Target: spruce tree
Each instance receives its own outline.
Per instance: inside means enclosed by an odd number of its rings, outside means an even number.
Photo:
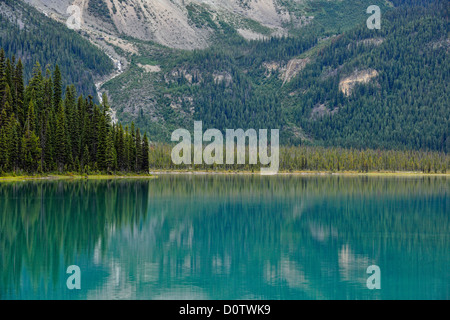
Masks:
[[[35,121],[34,106],[33,101],[30,101],[30,106],[29,106],[27,119],[25,125],[25,132],[21,142],[22,149],[21,153],[21,157],[23,162],[23,169],[31,173],[36,172],[39,166],[41,156],[41,152],[39,138],[36,134],[34,130],[35,126]]]
[[[117,159],[116,151],[114,145],[114,138],[112,130],[107,136],[106,140],[105,159],[105,166],[107,173],[111,173],[116,169]]]
[[[62,86],[61,73],[58,65],[56,65],[53,74],[53,98],[54,108],[57,109],[60,105],[60,104],[62,97]]]
[[[118,164],[119,170],[123,171],[126,170],[126,151],[125,142],[124,137],[125,139],[125,133],[121,124],[119,124],[118,132],[117,153]]]
[[[141,136],[140,130],[132,123],[130,128],[112,124],[108,99],[104,94],[101,106],[94,104],[92,96],[85,99],[80,95],[76,101],[76,91],[74,85],[66,87],[64,101],[61,91],[62,78],[57,66],[52,76],[47,68],[45,78],[43,78],[39,62],[34,65],[32,77],[26,87],[23,82],[23,67],[20,59],[15,66],[15,59],[7,61],[0,51],[0,81],[2,90],[0,110],[0,171],[14,171],[21,169],[31,173],[39,171],[50,172],[57,169],[61,172],[75,168],[81,172],[89,172],[90,167],[110,173],[117,170],[141,172],[148,171],[148,161],[149,147],[147,135]]]
[[[18,119],[20,128],[24,126],[25,122],[26,115],[26,111],[24,109],[24,97],[25,93],[23,75],[23,67],[21,59],[19,59],[15,69],[15,75],[14,79],[15,85],[16,106],[14,111]]]
[[[83,172],[85,172],[87,175],[89,172],[90,161],[89,152],[90,154],[87,144],[84,146],[83,153],[81,160],[81,165]]]
[[[27,119],[25,124],[26,128],[26,130],[28,130],[31,132],[35,132],[36,130],[36,120],[35,107],[34,100],[30,100],[29,105],[27,111]]]
[[[136,158],[135,167],[134,171],[139,172],[141,171],[143,162],[142,145],[141,141],[141,137],[139,127],[136,131],[136,142],[135,140]]]
[[[7,123],[8,123],[5,109],[2,109],[0,113],[0,172],[2,171],[6,171],[6,167],[8,160],[8,153],[7,132]]]
[[[58,110],[56,124],[55,147],[55,158],[58,170],[61,172],[64,170],[64,166],[68,160],[67,153],[67,140],[66,127],[65,108],[61,100]]]
[[[12,64],[10,58],[6,59],[5,69],[5,73],[4,75],[6,84],[11,88],[13,87],[13,80],[14,68]]]
[[[4,104],[4,95],[6,87],[7,82],[6,79],[6,68],[5,53],[2,47],[0,50],[0,113],[2,109]]]
[[[19,146],[20,136],[18,123],[13,113],[11,116],[7,138],[8,143],[7,147],[8,153],[8,164],[7,166],[9,170],[14,172],[18,169],[20,156],[20,151]]]
[[[104,114],[99,117],[99,118],[97,130],[98,141],[97,152],[97,163],[99,170],[103,170],[102,171],[106,170],[108,166],[106,162],[106,161],[107,139],[109,135],[106,124],[106,120]]]
[[[143,138],[142,151],[142,171],[146,173],[148,173],[149,169],[149,151],[150,153],[149,146],[149,141],[147,135],[147,133],[145,133]]]
[[[130,131],[129,144],[129,151],[130,149],[129,159],[130,163],[129,164],[129,170],[131,171],[135,171],[136,165],[136,133],[135,126],[134,122],[132,122]]]

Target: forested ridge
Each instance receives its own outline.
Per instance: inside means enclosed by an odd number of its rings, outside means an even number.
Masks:
[[[92,96],[84,97],[80,95],[77,99],[77,93],[74,85],[67,86],[63,93],[61,72],[57,64],[52,72],[48,68],[43,72],[38,62],[34,65],[32,77],[27,86],[24,85],[22,61],[5,57],[5,52],[1,48],[0,53],[0,172],[28,173],[73,172],[85,173],[98,172],[107,173],[118,172],[148,173],[149,141],[146,134],[142,136],[139,129],[135,129],[134,124],[130,127],[112,123],[109,113],[110,109],[106,95],[104,95],[102,105],[94,104]]]
[[[109,58],[77,34],[21,2],[16,8],[20,15],[0,14],[0,44],[5,46],[0,69],[0,173],[97,172],[148,172],[148,168],[157,169],[212,169],[206,166],[194,167],[175,167],[170,158],[171,145],[150,145],[148,140],[169,142],[172,131],[181,127],[191,129],[194,120],[202,121],[205,128],[256,128],[281,129],[280,171],[418,171],[426,173],[446,173],[449,167],[450,137],[450,115],[448,85],[450,73],[449,46],[448,1],[396,0],[392,9],[383,8],[381,30],[368,30],[363,18],[358,25],[341,31],[324,28],[324,24],[311,24],[301,29],[299,33],[247,42],[232,26],[223,22],[213,45],[207,49],[189,51],[177,50],[128,38],[139,50],[139,55],[130,55],[130,68],[102,88],[108,92],[97,106],[90,71],[105,74],[111,67]],[[347,95],[341,89],[341,82],[359,72],[376,71],[376,76],[365,82],[357,83]],[[108,96],[119,118],[128,121],[128,128],[110,122]],[[293,61],[305,63],[291,78],[287,79],[287,67]],[[259,166],[224,166],[211,168],[215,170],[258,170]],[[326,12],[339,4],[320,1],[320,7]],[[160,66],[161,72],[143,72],[142,66]],[[13,0],[0,1],[0,12],[5,4],[12,5]],[[133,100],[137,95],[145,95],[144,100]],[[140,86],[144,83],[151,83],[151,87]],[[123,101],[131,103],[125,109]]]
[[[175,166],[171,159],[171,145],[150,144],[146,132],[143,136],[133,122],[130,127],[112,123],[110,115],[110,108],[106,94],[101,105],[95,104],[91,96],[86,97],[78,96],[75,88],[72,84],[63,91],[61,75],[58,65],[51,71],[47,68],[43,74],[39,62],[35,64],[32,77],[26,87],[23,81],[23,66],[21,60],[6,58],[4,51],[0,48],[0,173],[68,173],[73,172],[82,174],[103,173],[148,173],[149,168],[156,170],[237,170],[256,171],[260,169],[260,165],[253,165]],[[450,165],[450,156],[443,152],[401,151],[389,151],[365,149],[351,149],[298,146],[294,147],[282,147],[280,151],[280,171],[315,171],[338,172],[352,171],[363,172],[382,172],[407,171],[429,173],[446,173]]]
[[[130,125],[132,121],[153,140],[168,142],[172,131],[180,127],[190,128],[195,120],[201,120],[207,128],[277,128],[281,130],[281,144],[331,147],[437,151],[449,153],[450,149],[450,115],[448,86],[450,71],[448,1],[438,0],[393,0],[394,8],[375,0],[382,10],[381,30],[369,30],[366,26],[367,1],[352,2],[316,1],[311,8],[316,17],[311,23],[284,37],[275,37],[254,41],[245,41],[234,26],[222,21],[211,47],[192,51],[177,50],[130,38],[126,39],[138,48],[139,54],[128,56],[131,65],[122,75],[105,84],[103,88],[114,105],[118,118]],[[45,70],[58,63],[62,76],[63,87],[74,84],[78,92],[97,100],[92,75],[105,75],[114,68],[109,58],[78,33],[47,17],[21,1],[3,0],[0,4],[0,46],[4,47],[7,56],[21,58],[23,63],[23,76],[26,83],[33,75],[33,66],[37,60]],[[355,73],[375,70],[377,75],[368,82],[356,84],[349,95],[344,94],[340,87],[341,82]],[[303,60],[304,64],[292,78],[286,79],[287,67],[292,60]],[[89,10],[101,14],[105,13],[104,1],[90,1]],[[210,13],[198,12],[197,23],[211,25]],[[159,66],[162,72],[146,73],[139,65]],[[351,8],[357,11],[356,16],[347,12]]]
[[[429,7],[399,8],[384,15],[381,30],[370,30],[363,26],[336,38],[331,44],[322,50],[315,63],[307,66],[300,77],[297,77],[288,88],[304,94],[296,94],[297,99],[290,99],[291,103],[295,101],[291,114],[296,124],[301,127],[315,139],[316,143],[346,147],[365,147],[389,149],[409,149],[450,151],[450,104],[448,87],[450,72],[449,42],[448,37],[449,25],[444,3]],[[368,83],[356,85],[347,97],[340,89],[340,82],[359,70],[374,70],[378,75]],[[326,107],[326,115],[321,117],[313,117],[313,110],[322,105]]]
[[[381,30],[369,30],[366,25],[367,14],[356,26],[343,32],[324,32],[319,25],[312,24],[289,36],[255,41],[245,41],[231,26],[225,35],[219,35],[216,43],[208,49],[187,52],[150,48],[148,57],[132,58],[132,64],[149,64],[162,66],[162,74],[151,74],[158,101],[154,112],[159,121],[152,123],[145,111],[136,112],[136,123],[149,132],[154,140],[169,141],[171,129],[162,133],[161,127],[174,129],[180,126],[192,125],[193,120],[203,121],[205,127],[223,130],[227,128],[280,128],[282,145],[302,145],[332,147],[408,150],[450,151],[450,106],[448,87],[450,73],[448,1],[395,1],[395,8],[383,8]],[[130,83],[129,91],[137,90],[141,82],[131,83],[136,77],[134,71],[106,85],[114,101],[120,99],[122,85]],[[358,73],[373,72],[374,76],[369,80],[356,82],[347,95],[341,88],[341,83]],[[298,64],[292,77],[287,77],[291,61]],[[333,4],[321,3],[325,12]],[[119,105],[117,110],[120,118],[124,109]],[[138,43],[141,52],[145,52],[145,46]],[[130,114],[122,115],[130,119]]]

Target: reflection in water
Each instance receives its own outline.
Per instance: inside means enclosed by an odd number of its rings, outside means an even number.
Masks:
[[[283,299],[395,299],[400,298],[449,299],[450,279],[447,272],[450,263],[450,226],[447,207],[449,182],[447,178],[415,178],[313,177],[283,176],[271,177],[249,176],[165,176],[155,180],[0,183],[0,299]],[[82,290],[72,292],[66,288],[66,267],[73,264],[79,265],[82,271]],[[366,268],[373,264],[379,265],[382,272],[382,290],[368,290]]]

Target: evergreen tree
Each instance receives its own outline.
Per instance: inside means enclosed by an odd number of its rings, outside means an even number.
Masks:
[[[3,108],[5,96],[5,91],[7,82],[6,79],[6,68],[5,53],[3,48],[1,48],[0,51],[0,111],[1,113],[1,108]]]
[[[48,68],[44,79],[39,63],[35,64],[32,77],[26,87],[23,82],[22,65],[21,59],[15,65],[15,59],[5,59],[0,50],[0,68],[2,92],[0,110],[0,172],[10,172],[22,170],[32,173],[38,172],[65,171],[75,169],[81,172],[89,173],[90,168],[110,173],[118,170],[134,172],[143,171],[148,164],[148,157],[143,157],[144,153],[148,155],[148,143],[146,134],[142,140],[139,129],[135,129],[133,123],[131,132],[128,128],[124,131],[122,125],[113,125],[109,113],[110,108],[106,94],[103,98],[102,106],[94,104],[92,96],[85,99],[81,96],[76,98],[76,88],[72,85],[66,87],[64,100],[61,91],[62,76],[57,66],[52,77]]]
[[[85,145],[83,151],[84,149],[81,162],[81,166],[83,170],[83,172],[88,173],[89,173],[89,163],[90,165],[89,149],[87,145]]]
[[[55,158],[58,170],[61,172],[64,170],[64,166],[67,160],[69,160],[67,154],[67,147],[68,149],[67,139],[66,124],[65,109],[61,100],[58,110],[56,124],[55,147]]]
[[[19,127],[23,127],[25,123],[26,113],[24,107],[24,97],[25,93],[23,75],[23,68],[22,61],[20,58],[15,69],[15,75],[14,79],[15,85],[15,93],[16,99],[15,97],[16,103],[14,111],[18,119],[19,123]]]
[[[135,144],[136,154],[136,158],[135,167],[134,171],[138,172],[142,170],[143,161],[142,146],[141,137],[139,127],[136,131],[136,139]]]
[[[21,143],[22,149],[22,153],[23,169],[29,172],[36,172],[39,167],[40,163],[40,155],[41,151],[40,147],[39,138],[34,131],[35,125],[34,126],[35,121],[34,106],[33,101],[30,101],[30,105],[28,110],[28,114],[25,126],[26,126],[25,132]]]
[[[58,65],[56,65],[53,74],[53,98],[54,108],[56,109],[62,104],[60,104],[62,97],[62,86],[61,73]]]
[[[142,164],[141,171],[147,173],[149,169],[149,152],[150,154],[149,145],[149,141],[147,135],[147,133],[145,133],[143,138],[142,151]]]
[[[8,170],[15,172],[19,168],[20,150],[20,143],[19,145],[20,137],[19,126],[14,114],[11,117],[9,125],[10,126],[8,131],[7,138],[8,143],[7,147],[8,157],[8,164],[7,166]]]
[[[112,173],[115,169],[117,165],[117,158],[116,151],[114,145],[114,138],[112,130],[107,136],[106,140],[105,161],[105,168],[108,173]]]

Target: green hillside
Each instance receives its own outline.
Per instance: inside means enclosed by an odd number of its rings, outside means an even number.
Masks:
[[[336,2],[322,3],[323,12],[331,12],[329,28],[325,24],[325,17],[318,16],[317,21],[286,37],[255,41],[245,41],[231,25],[221,24],[226,33],[217,33],[215,44],[206,50],[185,51],[170,49],[152,43],[134,40],[141,55],[130,55],[131,65],[129,70],[104,86],[117,110],[119,118],[126,122],[135,121],[138,126],[148,131],[153,140],[168,141],[174,128],[192,126],[193,120],[202,120],[205,127],[222,129],[229,128],[282,128],[282,143],[330,146],[435,150],[448,152],[450,143],[448,138],[450,112],[448,96],[449,59],[448,18],[445,2],[411,1],[405,4],[399,1],[383,6],[382,30],[369,30],[366,26],[366,2],[354,2],[362,8],[360,18],[356,19],[343,15],[350,5],[344,2],[339,9]],[[340,86],[352,77],[356,79],[346,94]],[[160,67],[161,72],[143,72],[145,66]]]
[[[336,38],[330,45],[320,51],[311,64],[307,66],[299,76],[287,86],[285,93],[293,92],[293,97],[284,99],[284,106],[290,110],[288,119],[305,130],[316,143],[349,147],[396,148],[444,150],[448,152],[450,148],[449,131],[450,115],[448,87],[450,70],[449,47],[448,35],[449,31],[448,16],[438,5],[427,8],[400,8],[385,14],[381,30],[369,30],[363,26]],[[349,96],[343,94],[339,88],[340,82],[355,74],[365,70],[374,70],[378,75],[367,83],[355,86]],[[319,106],[324,106],[321,116],[314,116],[314,111]]]

